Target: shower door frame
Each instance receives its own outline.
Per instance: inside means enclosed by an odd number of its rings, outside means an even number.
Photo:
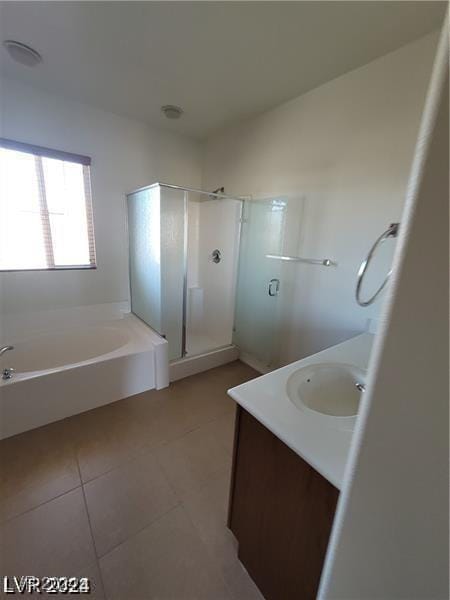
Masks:
[[[236,291],[240,250],[242,231],[242,224],[244,204],[245,200],[249,200],[251,196],[230,196],[223,193],[211,192],[194,188],[161,182],[155,182],[155,183],[136,189],[126,194],[127,197],[132,194],[158,187],[179,190],[184,192],[183,198],[184,210],[184,223],[183,272],[183,291],[182,314],[181,349],[181,356],[179,360],[187,357],[187,302],[188,280],[188,242],[189,220],[188,216],[189,196],[189,192],[208,196],[212,199],[216,199],[231,200],[240,202],[240,208],[237,235],[237,257],[235,267],[235,272],[234,309],[236,305]],[[223,346],[207,351],[210,352],[223,348]],[[130,290],[130,299],[131,297],[131,288]]]
[[[184,234],[183,255],[183,291],[182,314],[182,327],[181,350],[181,358],[185,357],[187,353],[186,351],[187,343],[187,305],[188,283],[188,231],[189,233],[188,224],[188,190],[183,188],[177,188],[177,186],[165,186],[185,191],[183,195],[184,213],[184,229],[183,236]]]

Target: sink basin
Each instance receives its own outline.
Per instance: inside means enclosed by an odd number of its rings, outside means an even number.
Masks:
[[[358,411],[361,393],[356,384],[365,384],[366,374],[364,370],[353,365],[337,363],[318,363],[306,366],[292,373],[287,382],[287,393],[290,400],[300,409],[335,418],[341,418],[354,421]]]

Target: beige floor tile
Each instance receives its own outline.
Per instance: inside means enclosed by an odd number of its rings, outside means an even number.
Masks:
[[[36,597],[41,598],[45,598],[47,599],[75,597],[80,598],[89,598],[89,600],[103,600],[105,599],[99,566],[95,563],[87,566],[78,570],[78,572],[73,572],[71,576],[79,578],[88,578],[89,582],[89,594],[77,594],[73,593],[69,594],[64,592],[58,593],[47,593],[43,592]]]
[[[97,553],[100,557],[132,535],[136,533],[171,509],[179,502],[158,463],[152,454],[145,454],[87,483],[84,487],[89,515]]]
[[[77,454],[82,479],[86,482],[126,462],[143,451],[162,442],[162,433],[148,421],[144,421],[139,417],[142,416],[124,400],[75,416],[68,420]],[[148,404],[157,412],[159,400],[152,397],[148,399]]]
[[[234,536],[226,526],[227,518],[231,469],[227,469],[213,476],[198,492],[185,495],[183,505],[223,578],[231,595],[234,600],[264,600],[255,584],[239,561],[237,555],[238,544]]]
[[[156,429],[165,442],[171,441],[217,418],[227,412],[233,412],[234,404],[229,396],[215,384],[206,372],[202,377],[194,376],[172,383],[168,389],[156,392],[157,397],[160,401],[156,407],[147,402],[147,394],[143,394],[130,398],[125,401],[136,416],[151,427]]]
[[[233,411],[227,413],[222,417],[213,422],[213,427],[215,427],[215,433],[218,441],[229,455],[231,460],[233,450],[235,427],[235,413],[236,415],[235,407],[233,407]]]
[[[209,372],[214,379],[215,385],[220,389],[226,390],[245,382],[260,376],[261,374],[246,364],[238,360],[233,362],[211,370]]]
[[[79,577],[86,577],[89,579],[90,587],[90,592],[86,597],[90,600],[104,600],[105,597],[102,583],[100,570],[97,563],[88,566],[79,570],[79,572],[74,576]],[[79,597],[83,598],[83,595],[76,595]],[[67,593],[63,596],[67,599]]]
[[[185,378],[176,382],[181,388],[188,389],[195,391],[200,390],[204,392],[208,392],[212,398],[222,401],[222,408],[227,408],[232,409],[234,402],[227,394],[227,390],[259,375],[258,373],[240,361],[227,364],[193,376]],[[204,394],[206,398],[208,394]]]
[[[242,363],[236,362],[176,382],[164,390],[147,392],[34,431],[0,442],[0,471],[2,490],[0,501],[0,520],[5,520],[0,529],[0,560],[2,573],[17,574],[88,576],[94,583],[94,598],[104,598],[102,578],[109,598],[175,600],[207,599],[260,600],[258,591],[236,558],[236,542],[225,526],[229,473],[233,440],[235,404],[226,393],[227,389],[254,377],[257,373]],[[106,553],[101,560],[103,578],[99,573],[79,476],[77,458],[85,488],[91,522],[100,554]],[[179,499],[185,500],[184,507],[172,508]]]
[[[69,419],[83,481],[88,481],[125,462],[142,451],[152,449],[163,443],[175,440],[226,413],[234,414],[235,405],[231,398],[225,393],[228,388],[251,378],[257,374],[254,370],[239,361],[172,383],[164,390],[146,392],[82,414]]]
[[[224,439],[224,432],[228,426],[226,422],[230,418],[225,416],[200,427],[181,438],[160,447],[156,449],[155,453],[169,481],[180,498],[185,494],[199,489],[211,476],[229,466],[231,459],[230,451]]]
[[[61,576],[77,576],[84,567],[95,563],[96,559],[81,487],[45,504],[7,522],[0,529],[1,550],[0,565],[0,572],[7,575]]]
[[[161,402],[157,410],[150,410],[145,403],[145,399],[136,397],[128,400],[134,403],[135,407],[137,402],[140,402],[140,418],[142,423],[146,423],[147,427],[156,430],[161,441],[166,443],[177,439],[215,417],[217,415],[210,416],[197,409],[198,400],[194,400],[192,395],[186,394],[184,390],[174,386],[171,390],[171,394]]]
[[[0,522],[7,520],[58,496],[80,485],[80,479],[75,455],[68,432],[66,421],[61,421],[5,439],[0,442]]]
[[[264,597],[243,566],[237,559],[236,561],[222,568],[221,573],[226,583],[227,589],[230,595],[233,600],[264,600]]]
[[[210,478],[207,483],[194,492],[186,493],[183,498],[183,504],[185,509],[199,533],[202,539],[208,547],[228,555],[231,562],[236,558],[237,550],[234,537],[226,526],[230,479],[230,469],[226,468]]]
[[[108,599],[129,600],[228,600],[229,595],[219,572],[209,558],[202,542],[188,517],[181,508],[176,508],[101,559],[100,564]]]
[[[209,387],[196,385],[192,387],[180,384],[175,388],[173,397],[164,408],[164,412],[161,416],[161,426],[167,428],[166,440],[170,441],[217,418],[233,410],[231,399],[223,393],[213,393]],[[179,430],[174,432],[174,425]]]

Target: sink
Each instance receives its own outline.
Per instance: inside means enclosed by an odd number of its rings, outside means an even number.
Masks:
[[[290,400],[300,409],[329,417],[354,421],[358,412],[360,398],[362,393],[356,384],[365,385],[366,372],[362,369],[353,365],[340,363],[317,363],[303,367],[292,373],[287,382],[287,393]]]

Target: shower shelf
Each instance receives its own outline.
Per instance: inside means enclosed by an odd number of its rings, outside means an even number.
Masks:
[[[293,256],[276,255],[272,254],[265,254],[266,258],[279,260],[293,262],[299,262],[304,263],[324,266],[328,267],[332,266],[336,266],[338,264],[330,259],[316,259]]]

